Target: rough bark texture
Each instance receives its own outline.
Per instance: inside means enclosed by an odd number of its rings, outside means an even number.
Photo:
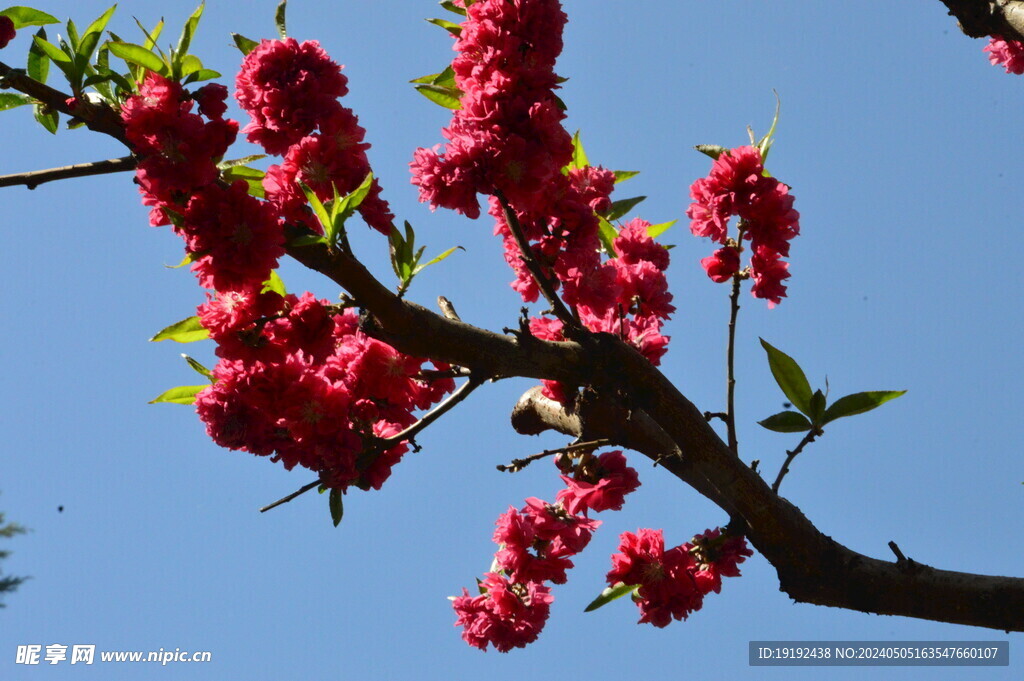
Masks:
[[[568,411],[532,392],[523,397],[512,416],[518,431],[533,434],[549,428],[584,438],[607,438],[646,455],[728,512],[734,523],[741,523],[750,541],[777,569],[781,589],[798,601],[881,614],[899,615],[1007,630],[1024,631],[1024,579],[942,571],[907,560],[890,562],[859,555],[821,533],[795,506],[771,491],[759,474],[743,463],[709,425],[701,412],[661,373],[632,348],[609,334],[581,334],[578,342],[548,343],[524,333],[498,334],[435,313],[403,299],[376,280],[356,258],[321,244],[289,248],[289,253],[301,263],[329,277],[347,291],[364,309],[365,331],[408,354],[439,359],[473,370],[477,377],[519,376],[557,380],[586,387],[577,405]],[[66,95],[25,81],[23,76],[0,63],[0,76],[6,76],[8,85],[63,111]],[[96,118],[85,122],[91,127],[123,141],[123,131],[110,124],[114,111],[97,105],[77,114]],[[946,2],[949,6],[988,4]]]
[[[948,9],[950,15],[955,16],[962,31],[971,38],[980,38],[991,36],[1000,36],[1007,39],[1024,41],[1024,1],[1018,0],[942,0]]]

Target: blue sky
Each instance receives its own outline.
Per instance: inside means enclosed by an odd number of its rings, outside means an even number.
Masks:
[[[472,650],[460,640],[447,599],[489,567],[494,518],[529,495],[551,499],[560,485],[552,467],[537,465],[511,477],[494,466],[565,442],[555,437],[522,438],[507,427],[508,412],[529,381],[506,381],[486,386],[420,438],[424,451],[407,457],[381,492],[348,495],[343,526],[332,528],[324,499],[310,494],[262,516],[256,510],[313,478],[212,444],[190,408],[146,403],[166,388],[195,381],[179,352],[212,361],[212,347],[147,343],[155,331],[191,313],[203,297],[188,272],[164,268],[181,260],[181,242],[167,231],[150,228],[128,174],[1,190],[5,308],[0,510],[33,531],[12,541],[5,571],[31,576],[0,615],[0,678],[313,678],[349,679],[556,678],[616,679],[629,675],[754,678],[935,678],[928,669],[750,669],[745,656],[749,640],[1009,640],[1014,651],[1021,635],[795,604],[779,591],[773,567],[757,555],[690,619],[661,630],[639,625],[628,601],[585,615],[581,610],[600,591],[621,531],[661,526],[672,544],[727,520],[722,512],[635,454],[643,485],[621,512],[601,514],[604,524],[561,588],[540,641],[507,655]],[[914,560],[948,569],[1022,576],[1023,424],[1020,418],[1022,243],[1018,240],[1021,80],[987,64],[981,42],[963,37],[938,1],[855,3],[838,16],[832,4],[651,1],[625,9],[622,3],[569,0],[565,51],[559,62],[570,130],[581,129],[591,162],[641,173],[616,196],[649,195],[635,213],[653,222],[682,219],[663,239],[675,245],[669,277],[678,311],[666,330],[673,338],[663,369],[702,410],[723,408],[727,288],[709,282],[697,262],[713,250],[684,227],[688,185],[711,166],[693,144],[744,144],[747,125],[766,130],[778,90],[783,110],[770,170],[793,189],[804,233],[793,243],[789,297],[775,310],[744,296],[737,361],[740,454],[773,475],[798,438],[766,432],[754,422],[780,410],[784,397],[771,380],[758,335],[797,358],[817,386],[828,378],[835,395],[871,389],[908,389],[908,395],[869,414],[837,422],[797,460],[781,491],[823,531],[855,550],[887,559],[892,539]],[[446,294],[470,323],[496,330],[514,323],[520,305],[490,226],[418,204],[407,170],[415,147],[437,144],[448,114],[413,92],[409,79],[442,69],[452,53],[445,33],[421,20],[441,13],[431,1],[313,3],[296,0],[289,9],[289,34],[320,41],[351,79],[348,101],[367,130],[371,161],[397,216],[411,221],[430,252],[462,244],[466,249],[417,278],[409,297],[426,305]],[[0,113],[0,174],[121,156],[117,142],[80,130],[48,135],[24,109]],[[230,79],[240,60],[228,32],[273,38],[273,0],[231,3],[211,1],[193,50]],[[18,644],[95,644],[99,650],[209,650],[210,664],[23,667],[13,663]],[[122,2],[111,28],[124,36],[164,14],[176,34],[190,3]],[[387,247],[377,234],[355,230],[353,247],[382,278],[388,277]],[[288,263],[281,272],[290,289],[333,298],[339,291],[321,277]],[[82,26],[106,8],[103,2],[80,0],[39,7]],[[945,671],[944,678],[1017,678],[1020,662],[1008,668]],[[22,66],[28,35],[19,35],[0,60]]]

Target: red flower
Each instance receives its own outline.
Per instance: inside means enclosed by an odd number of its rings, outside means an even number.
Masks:
[[[14,39],[16,32],[13,21],[11,18],[5,15],[0,15],[0,49],[6,47],[9,42]]]

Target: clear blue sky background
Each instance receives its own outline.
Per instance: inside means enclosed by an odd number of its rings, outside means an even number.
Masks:
[[[624,676],[832,679],[1020,678],[1021,635],[795,604],[779,591],[774,569],[758,555],[690,620],[661,630],[636,624],[636,608],[624,600],[587,616],[581,610],[600,591],[621,531],[661,526],[672,544],[727,520],[722,512],[638,455],[643,485],[620,513],[603,513],[604,524],[557,596],[540,641],[510,655],[472,650],[461,641],[446,597],[471,584],[491,563],[493,519],[529,495],[551,499],[560,485],[552,467],[542,464],[510,477],[493,467],[565,440],[516,437],[507,425],[510,407],[531,382],[505,381],[483,389],[421,438],[425,450],[407,458],[381,492],[350,494],[342,527],[332,528],[324,498],[312,494],[264,515],[256,510],[313,478],[212,444],[190,408],[146,403],[167,387],[195,382],[179,352],[212,361],[212,347],[147,343],[154,331],[193,312],[203,296],[186,270],[165,269],[181,260],[181,242],[167,231],[150,228],[129,175],[2,190],[4,307],[1,510],[33,531],[12,541],[5,571],[32,576],[0,611],[0,678],[153,679],[620,679]],[[909,389],[908,395],[868,415],[837,422],[797,462],[782,491],[826,533],[866,554],[888,559],[891,539],[915,560],[950,569],[1022,576],[1021,352],[1020,129],[1024,82],[987,64],[981,42],[963,37],[937,0],[856,3],[618,2],[571,0],[562,73],[571,129],[581,128],[592,162],[641,172],[617,196],[649,195],[637,214],[653,222],[685,217],[688,185],[710,168],[694,143],[743,144],[748,124],[765,131],[779,91],[783,110],[770,170],[793,187],[804,233],[793,244],[789,299],[773,310],[745,296],[738,357],[741,454],[773,475],[797,437],[769,433],[754,424],[783,405],[756,339],[760,335],[798,359],[818,386],[828,375],[834,395],[869,389]],[[514,323],[520,305],[489,223],[430,211],[418,202],[406,168],[415,147],[436,144],[449,115],[413,92],[409,79],[440,70],[450,58],[450,38],[421,19],[441,13],[431,0],[317,3],[294,0],[288,16],[292,36],[320,40],[350,78],[350,105],[368,131],[371,160],[397,216],[411,221],[432,253],[459,243],[468,249],[420,276],[410,297],[429,306],[439,293],[451,297],[466,321],[495,330]],[[723,408],[727,287],[710,283],[697,263],[712,247],[690,236],[683,220],[664,237],[676,245],[669,275],[678,308],[664,369],[702,410]],[[1010,640],[1015,660],[1009,669],[750,669],[746,643],[751,640]],[[24,109],[0,114],[0,174],[122,156],[117,143],[80,129],[50,137]],[[240,3],[212,0],[194,50],[230,80],[240,61],[228,32],[273,38],[273,0]],[[211,664],[17,667],[17,644],[95,644],[99,650],[209,650]],[[111,27],[132,36],[132,15],[151,25],[164,12],[175,35],[192,4],[127,0]],[[83,26],[106,8],[104,2],[61,0],[40,7]],[[359,228],[353,246],[382,277],[388,277],[385,241]],[[282,273],[290,289],[337,296],[332,284],[288,263]],[[22,66],[28,37],[21,34],[0,59]]]

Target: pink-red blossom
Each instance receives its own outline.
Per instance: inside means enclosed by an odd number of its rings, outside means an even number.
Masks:
[[[1007,73],[1020,74],[1024,73],[1024,43],[1014,40],[1008,40],[998,36],[992,36],[982,51],[989,52],[989,62],[994,65],[1002,65]]]

